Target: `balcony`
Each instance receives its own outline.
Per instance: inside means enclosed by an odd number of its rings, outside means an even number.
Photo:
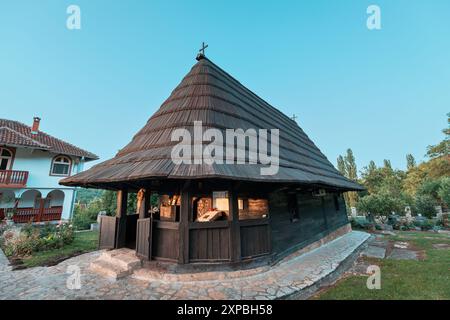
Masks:
[[[10,210],[11,212],[15,211],[12,218],[15,223],[41,222],[51,221],[55,221],[60,220],[62,215],[63,207],[57,206],[58,207],[46,208],[16,208],[15,210],[12,208],[0,208],[0,221],[5,218]]]
[[[6,170],[0,170],[0,188],[21,188],[25,187],[27,182],[28,176],[28,171]]]

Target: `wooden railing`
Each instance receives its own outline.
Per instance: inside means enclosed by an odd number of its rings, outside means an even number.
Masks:
[[[25,187],[27,182],[28,176],[28,171],[6,170],[0,170],[0,187],[8,187],[10,188]]]
[[[60,220],[62,215],[62,207],[54,207],[50,208],[40,208],[36,209],[32,208],[17,208],[13,216],[13,221],[16,223],[26,223],[31,221],[34,222],[38,222],[51,221]]]

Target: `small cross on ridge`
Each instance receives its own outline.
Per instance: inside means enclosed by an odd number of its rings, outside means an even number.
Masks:
[[[202,47],[199,51],[198,55],[197,56],[197,60],[199,60],[203,58],[204,56],[205,58],[205,49],[208,48],[208,45],[203,42],[202,43]]]
[[[298,117],[294,114],[293,115],[291,118],[293,121],[296,121]]]

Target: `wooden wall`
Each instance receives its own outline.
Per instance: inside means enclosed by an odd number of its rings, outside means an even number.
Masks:
[[[160,221],[155,221],[153,226],[152,237],[152,255],[155,257],[174,261],[178,259],[179,251],[179,240],[178,223],[174,222]]]
[[[190,228],[189,235],[189,259],[191,262],[210,261],[229,261],[231,256],[230,253],[230,233],[229,224],[227,221],[223,221],[223,226],[220,226],[218,222],[208,223],[202,223],[205,224],[209,224],[212,226],[208,227],[193,223]],[[195,227],[196,224],[199,227]]]
[[[280,194],[273,195],[277,197],[271,206],[272,248],[275,253],[281,253],[293,247],[300,248],[323,237],[343,225],[348,223],[345,203],[342,196],[338,197],[339,210],[336,210],[335,202],[333,194],[328,194],[323,197],[316,197],[309,193],[297,194],[297,200],[299,212],[299,218],[297,222],[291,222],[289,213],[287,207],[282,205],[288,201],[286,195]]]

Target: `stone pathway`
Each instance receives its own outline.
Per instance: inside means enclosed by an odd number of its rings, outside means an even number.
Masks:
[[[370,237],[368,233],[353,231],[339,238],[305,254],[277,264],[265,272],[245,277],[220,280],[194,281],[181,282],[171,281],[156,281],[147,282],[128,277],[116,281],[101,277],[89,270],[89,264],[100,256],[103,251],[97,251],[72,258],[52,267],[39,267],[30,269],[11,271],[6,259],[0,249],[0,299],[133,299],[229,299],[233,300],[242,299],[274,299],[288,296],[312,285],[330,274]],[[73,270],[74,266],[79,267],[81,278],[81,288],[72,290],[67,288],[67,282],[74,277],[68,270]]]
[[[374,258],[385,259],[383,258],[398,260],[420,260],[423,256],[424,252],[411,248],[411,246],[408,242],[398,241],[391,241],[384,239],[384,235],[377,235],[374,239],[370,240],[366,249],[362,252],[362,256],[365,256],[370,258]]]

